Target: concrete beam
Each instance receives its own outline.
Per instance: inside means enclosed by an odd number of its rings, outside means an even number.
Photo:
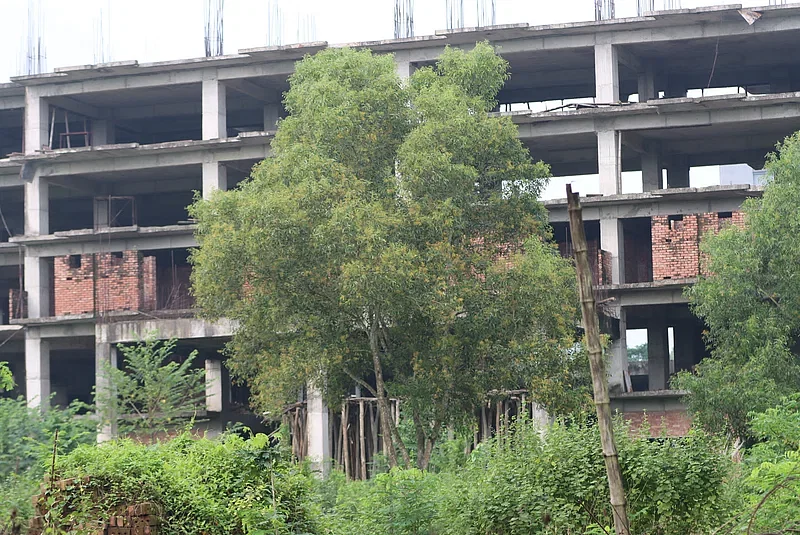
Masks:
[[[71,255],[116,252],[131,250],[150,250],[183,249],[196,247],[197,243],[193,235],[194,226],[186,225],[176,231],[174,227],[112,228],[95,231],[89,229],[82,231],[71,231],[72,236],[56,235],[43,236],[41,240],[26,240],[26,236],[12,238],[12,242],[24,243],[26,251],[26,260],[37,261],[41,258],[45,258]]]
[[[245,79],[232,79],[224,82],[225,86],[265,104],[272,103],[280,100],[280,95],[278,91],[265,88]]]
[[[50,104],[68,112],[85,117],[92,118],[101,119],[109,117],[109,111],[101,108],[84,103],[69,97],[60,96],[58,97],[50,97],[48,100]],[[63,114],[55,119],[63,120]]]
[[[12,96],[6,96],[0,97],[0,110],[24,109],[25,105],[25,99],[24,95],[16,95]]]
[[[154,332],[159,339],[177,338],[182,340],[191,339],[228,338],[232,336],[236,328],[236,323],[231,320],[221,320],[215,323],[196,318],[163,319],[157,319],[134,321],[124,321],[108,324],[108,341],[114,343],[128,343],[143,340],[149,334]]]
[[[205,359],[205,366],[206,400],[205,404],[207,412],[222,412],[223,408],[222,362],[218,359]]]

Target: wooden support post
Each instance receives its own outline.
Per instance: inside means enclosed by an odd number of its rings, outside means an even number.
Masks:
[[[346,399],[342,408],[342,430],[343,446],[342,450],[343,454],[345,472],[346,478],[350,478],[351,476],[349,447],[348,428],[348,418],[349,420],[348,407],[349,403]]]
[[[569,219],[576,265],[583,323],[586,335],[596,410],[603,454],[607,473],[616,535],[630,535],[630,530],[626,507],[626,499],[614,436],[608,390],[608,383],[600,338],[599,321],[596,310],[593,285],[581,208],[578,194],[574,194],[570,184],[566,185]]]
[[[363,399],[359,401],[359,434],[360,468],[360,475],[362,480],[367,480],[366,452],[365,425],[365,408]]]

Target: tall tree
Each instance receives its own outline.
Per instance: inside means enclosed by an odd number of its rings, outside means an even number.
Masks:
[[[748,413],[776,405],[782,396],[800,390],[800,364],[796,345],[800,334],[800,165],[800,134],[795,134],[778,145],[778,152],[769,156],[766,167],[768,179],[762,199],[749,199],[742,205],[746,223],[742,228],[731,226],[703,240],[703,249],[707,254],[710,275],[699,281],[689,292],[692,308],[708,325],[707,340],[712,350],[711,356],[700,363],[695,374],[682,373],[674,384],[690,391],[689,405],[697,420],[710,429],[726,432],[743,440],[752,437],[748,425]]]
[[[585,390],[572,388],[582,377],[581,359],[574,353],[575,297],[573,269],[548,244],[544,210],[536,198],[550,171],[544,163],[533,163],[511,120],[488,115],[507,76],[508,64],[487,44],[478,44],[470,53],[447,48],[436,66],[419,69],[406,84],[399,80],[392,57],[347,49],[329,49],[298,63],[284,100],[289,116],[280,123],[272,146],[273,156],[258,165],[242,186],[191,206],[200,247],[192,254],[194,292],[205,315],[237,319],[240,325],[229,348],[231,370],[251,385],[255,407],[273,414],[310,381],[334,404],[355,382],[376,396],[384,435],[392,438],[396,448],[389,448],[389,464],[409,463],[409,454],[390,415],[389,397],[398,396],[415,422],[418,465],[424,467],[443,426],[469,418],[487,390],[523,386],[538,374],[545,403],[555,407],[585,399]]]

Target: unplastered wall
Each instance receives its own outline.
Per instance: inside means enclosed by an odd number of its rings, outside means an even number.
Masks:
[[[56,257],[54,273],[55,316],[98,312],[152,310],[156,302],[156,266],[154,257],[143,257],[139,251],[126,251],[119,253],[102,253]]]
[[[691,278],[705,272],[703,255],[700,251],[700,242],[703,236],[710,232],[715,233],[728,224],[743,225],[744,220],[742,212],[714,213],[652,216],[651,224],[653,269],[653,280],[657,280]]]

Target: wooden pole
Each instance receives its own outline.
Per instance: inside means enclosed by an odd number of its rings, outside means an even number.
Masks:
[[[348,429],[348,421],[349,417],[348,410],[349,401],[345,399],[342,409],[342,427],[343,449],[343,456],[346,479],[351,477],[349,444]]]
[[[586,335],[596,410],[603,454],[607,472],[615,530],[617,535],[630,535],[629,523],[626,508],[626,499],[614,437],[607,380],[600,338],[599,324],[593,290],[592,276],[588,258],[587,246],[578,193],[574,195],[570,184],[566,186],[570,227],[575,258],[583,322]]]
[[[365,423],[365,408],[363,399],[359,401],[359,426],[360,458],[360,473],[362,481],[367,479],[366,454]]]

